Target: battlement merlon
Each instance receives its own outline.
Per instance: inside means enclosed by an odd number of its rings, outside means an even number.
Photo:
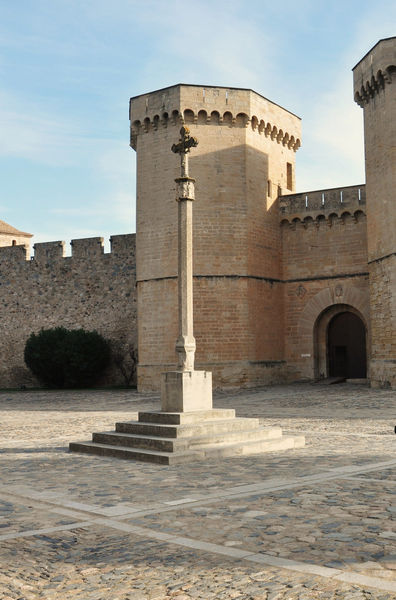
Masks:
[[[131,147],[136,150],[137,136],[141,133],[146,133],[151,130],[156,130],[159,126],[178,125],[189,123],[210,124],[248,127],[249,125],[259,133],[270,137],[274,140],[296,150],[301,146],[301,118],[250,89],[203,86],[184,84],[178,84],[173,86],[137,96],[130,99]]]
[[[118,255],[128,256],[135,253],[135,246],[136,234],[120,234],[118,235],[111,235],[110,240],[111,254]]]
[[[29,245],[19,244],[18,245],[6,246],[0,247],[0,267],[3,265],[16,264],[26,262],[29,260]]]
[[[120,257],[124,260],[130,259],[134,259],[136,234],[119,234],[110,237],[111,249],[110,253],[104,253],[103,246],[103,238],[99,237],[91,238],[76,239],[71,241],[72,251],[72,257],[65,256],[65,241],[56,241],[37,243],[33,246],[34,252],[34,256],[30,256],[30,244],[23,244],[4,246],[0,246],[0,267],[3,265],[13,265],[25,263],[50,264],[58,264],[62,260],[69,261],[75,259],[79,260],[84,259],[88,262],[95,258],[104,259],[111,256],[116,262]]]
[[[75,239],[71,240],[72,254],[72,258],[78,258],[95,257],[100,256],[104,254],[104,241],[103,237],[95,237],[91,238],[87,238]]]
[[[355,101],[362,107],[369,103],[370,99],[374,97],[380,90],[385,88],[389,84],[396,80],[396,37],[391,37],[379,41],[357,64],[353,69],[354,95]]]
[[[33,245],[34,253],[34,260],[38,262],[51,262],[64,257],[65,255],[65,241],[52,241],[50,242],[37,243]]]
[[[279,197],[279,204],[280,216],[290,219],[297,218],[304,218],[308,216],[316,216],[320,214],[326,216],[335,212],[339,214],[345,211],[365,210],[366,200],[366,193],[365,184],[360,185],[318,190],[285,195]]]

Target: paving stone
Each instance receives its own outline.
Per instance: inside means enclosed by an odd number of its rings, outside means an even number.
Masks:
[[[308,447],[279,455],[275,453],[170,467],[116,461],[106,458],[72,455],[65,451],[70,440],[87,439],[93,430],[111,429],[116,421],[135,419],[136,412],[156,410],[159,404],[157,396],[130,391],[90,392],[21,392],[0,394],[0,415],[2,426],[0,445],[0,561],[7,567],[0,576],[0,588],[8,600],[45,598],[51,600],[77,599],[124,600],[169,600],[184,596],[191,600],[230,600],[231,594],[240,600],[266,600],[270,594],[278,594],[280,600],[392,600],[396,593],[387,588],[396,582],[394,547],[395,493],[395,436],[389,425],[389,414],[395,414],[396,402],[394,392],[344,384],[327,389],[298,385],[215,393],[215,407],[237,409],[238,416],[258,417],[264,426],[281,426],[287,434],[306,434]],[[324,575],[326,566],[349,577],[343,582]],[[266,565],[245,561],[251,551],[267,561]],[[191,540],[190,547],[176,545],[176,538]],[[238,548],[240,558],[227,557],[227,551]],[[292,559],[299,570],[285,568]],[[272,556],[279,566],[268,564]],[[163,535],[166,530],[173,540]]]

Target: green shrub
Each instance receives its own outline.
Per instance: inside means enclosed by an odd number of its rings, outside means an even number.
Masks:
[[[26,343],[24,354],[25,362],[28,367],[33,373],[46,387],[59,388],[87,387],[93,385],[102,374],[110,359],[110,348],[108,343],[97,331],[87,331],[82,329],[70,330],[60,327],[52,329],[42,330],[37,334],[31,334]]]

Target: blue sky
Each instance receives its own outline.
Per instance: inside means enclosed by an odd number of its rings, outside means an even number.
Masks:
[[[69,240],[74,238],[127,233],[135,230],[135,155],[129,147],[128,101],[130,97],[180,82],[251,88],[302,117],[302,147],[297,154],[297,187],[299,191],[364,182],[362,120],[362,111],[353,101],[351,68],[381,38],[396,35],[396,5],[395,0],[326,0],[243,1],[239,0],[145,0],[0,0],[0,218],[20,229],[35,234],[33,241]]]

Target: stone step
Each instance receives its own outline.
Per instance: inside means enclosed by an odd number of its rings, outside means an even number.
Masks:
[[[93,433],[93,442],[96,443],[138,448],[144,448],[168,452],[177,452],[189,449],[193,450],[198,449],[202,446],[231,443],[239,443],[247,441],[260,441],[281,438],[282,432],[280,428],[272,427],[274,428],[259,428],[252,430],[231,431],[218,433],[213,433],[197,437],[187,438],[166,438],[116,432],[103,432]]]
[[[235,409],[212,409],[210,410],[203,410],[180,413],[180,412],[175,413],[158,411],[154,412],[139,412],[138,418],[139,422],[165,424],[173,425],[190,424],[206,421],[233,419],[235,418]]]
[[[305,443],[304,436],[285,436],[280,438],[246,442],[223,444],[210,444],[203,446],[196,450],[184,450],[177,452],[163,452],[163,451],[129,447],[91,442],[70,443],[70,451],[133,460],[137,460],[167,465],[206,459],[248,455],[257,453],[272,452],[296,448],[303,447]]]
[[[129,448],[142,449],[146,449],[156,451],[172,453],[178,451],[184,451],[188,449],[188,438],[177,439],[173,438],[147,436],[136,434],[113,432],[101,432],[99,433],[93,433],[92,440],[94,443],[105,444],[113,446],[121,446]]]
[[[167,425],[159,423],[133,422],[124,422],[116,423],[116,431],[120,433],[128,433],[149,436],[173,438],[198,437],[207,434],[234,431],[239,431],[249,429],[253,430],[259,428],[259,419],[253,418],[235,418],[231,419],[199,422],[193,424],[181,425]]]
[[[74,442],[69,445],[70,451],[108,457],[114,457],[124,459],[141,461],[167,465],[204,459],[204,454],[197,451],[186,451],[179,453],[172,453],[156,451],[145,449],[130,448],[90,442]]]
[[[238,456],[262,453],[267,452],[272,452],[291,449],[300,448],[305,446],[305,436],[283,436],[275,439],[260,440],[248,442],[232,444],[200,446],[199,451],[204,453],[204,458],[217,458],[233,456]]]
[[[262,427],[255,427],[253,430],[247,429],[233,431],[217,432],[204,435],[197,437],[187,438],[188,442],[188,447],[191,449],[200,448],[207,445],[211,445],[242,442],[249,441],[259,441],[277,439],[282,437],[282,431],[280,427],[270,427],[266,428]]]
[[[325,386],[343,383],[346,381],[346,377],[329,377],[315,381],[315,385],[320,385]]]

